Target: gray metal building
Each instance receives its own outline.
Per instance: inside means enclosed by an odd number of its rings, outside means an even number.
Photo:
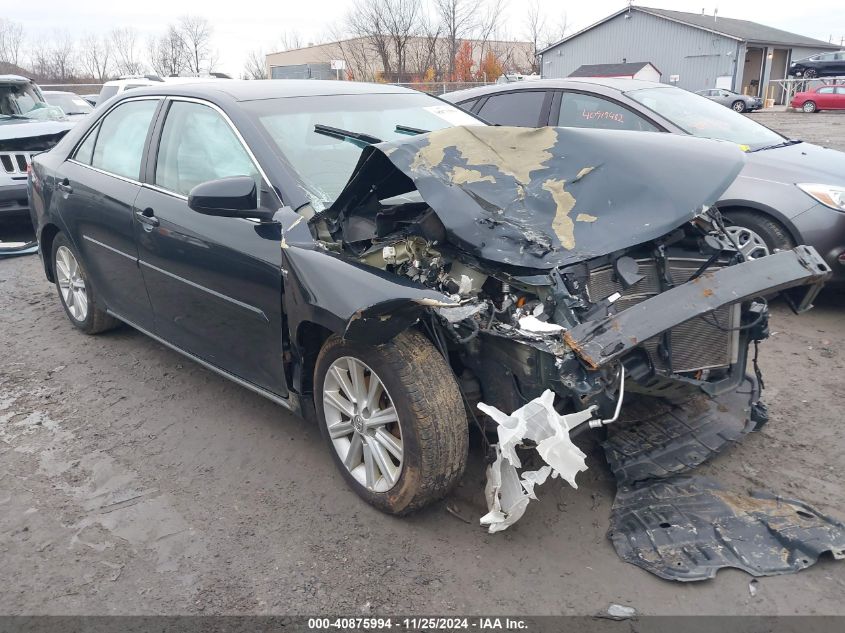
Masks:
[[[694,91],[716,87],[731,89],[741,93],[773,98],[779,102],[784,97],[779,87],[769,84],[771,80],[786,78],[790,62],[820,52],[840,49],[837,45],[748,21],[717,16],[635,6],[629,6],[541,51],[542,77],[563,78],[582,65],[616,63],[629,61],[648,61],[662,71],[661,81]]]

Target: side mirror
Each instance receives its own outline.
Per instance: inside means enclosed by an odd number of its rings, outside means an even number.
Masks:
[[[273,212],[265,209],[258,209],[256,184],[254,178],[247,176],[236,176],[204,182],[197,185],[190,191],[188,198],[188,207],[201,214],[221,217],[254,218],[265,220],[273,219]]]

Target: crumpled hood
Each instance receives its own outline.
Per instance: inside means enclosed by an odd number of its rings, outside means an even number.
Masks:
[[[484,260],[543,270],[582,261],[663,236],[717,201],[744,166],[744,154],[735,144],[661,133],[629,132],[587,129],[469,126],[455,127],[366,147],[346,187],[324,215],[342,223],[357,214],[372,214],[372,196],[382,200],[417,189],[445,226],[448,240],[456,247]]]

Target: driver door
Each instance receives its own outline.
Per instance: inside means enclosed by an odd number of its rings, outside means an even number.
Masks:
[[[259,185],[260,206],[275,210],[281,206],[227,116],[210,104],[175,98],[167,100],[164,122],[158,125],[152,142],[146,180],[134,204],[139,213],[136,234],[140,265],[153,309],[156,334],[168,342],[248,382],[282,396],[288,395],[282,361],[282,317],[281,238],[279,226],[245,219],[208,216],[192,211],[187,204],[188,192],[199,183],[231,176],[252,176]]]

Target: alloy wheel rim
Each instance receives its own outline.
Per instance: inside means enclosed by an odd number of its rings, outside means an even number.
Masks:
[[[746,260],[754,260],[770,255],[770,250],[760,235],[750,229],[740,226],[730,226],[726,229],[728,234],[738,246],[740,252]]]
[[[403,462],[403,445],[401,424],[392,399],[383,383],[376,373],[364,363],[355,358],[346,356],[339,358],[332,363],[325,377],[322,394],[325,422],[333,445],[345,468],[365,488],[373,492],[386,492],[396,485],[401,475]]]
[[[88,313],[88,301],[84,279],[79,265],[73,253],[66,246],[61,246],[57,249],[55,266],[58,285],[64,303],[68,311],[74,320],[81,322],[85,321]]]
[[[814,111],[815,107],[815,105],[809,102],[804,104],[803,108],[806,112],[810,112]]]
[[[734,105],[734,110],[738,112],[742,112],[744,110],[744,106],[740,103],[738,101],[738,103]]]

